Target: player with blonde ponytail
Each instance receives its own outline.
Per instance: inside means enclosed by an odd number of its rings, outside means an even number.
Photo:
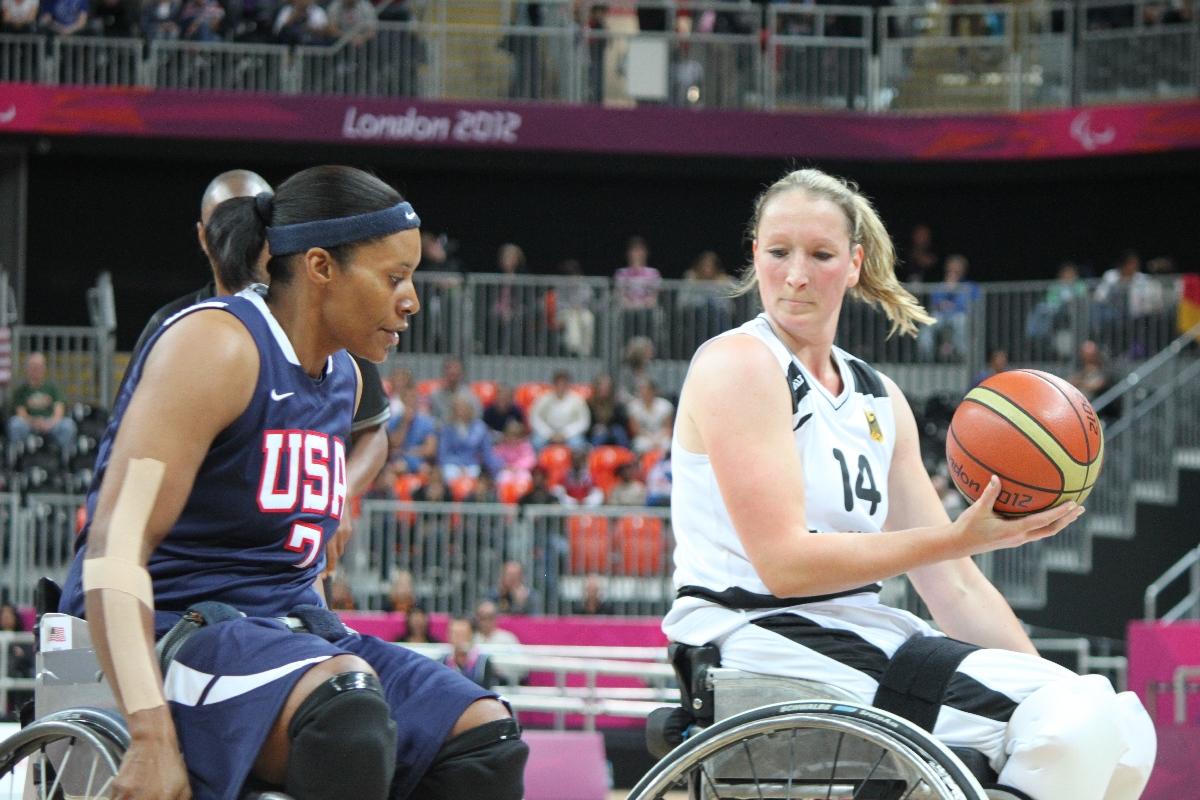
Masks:
[[[933,320],[895,277],[895,250],[878,214],[853,184],[812,168],[788,173],[759,195],[748,230],[754,256],[737,289],[744,294],[757,289],[764,313],[698,348],[681,391],[671,449],[676,600],[662,625],[669,639],[688,645],[717,644],[724,667],[803,678],[831,684],[927,728],[950,746],[977,749],[988,758],[1008,796],[1042,800],[1135,800],[1144,788],[1155,757],[1155,729],[1134,694],[1116,693],[1103,677],[1077,675],[1039,656],[1006,601],[973,563],[972,556],[1053,536],[1084,512],[1073,502],[1019,519],[1003,519],[992,511],[1001,485],[995,476],[973,505],[951,523],[924,468],[914,416],[899,386],[876,369],[833,344],[846,292],[883,310],[895,331],[911,335]],[[906,572],[940,629],[879,601],[880,581]],[[917,673],[938,691],[916,691],[903,676]]]

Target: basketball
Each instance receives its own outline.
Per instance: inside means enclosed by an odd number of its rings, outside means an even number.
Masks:
[[[1071,500],[1081,504],[1094,486],[1101,468],[1103,452],[1103,433],[1094,409],[1080,391],[1062,379],[1042,371],[1024,369],[1001,372],[985,380],[967,394],[954,413],[947,435],[946,454],[951,476],[959,491],[970,501],[977,499],[993,473],[1003,481],[994,510],[1012,517],[1035,513]]]

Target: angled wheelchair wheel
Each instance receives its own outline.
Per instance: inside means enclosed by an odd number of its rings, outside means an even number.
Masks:
[[[112,712],[83,708],[58,712],[35,721],[0,744],[0,800],[100,800],[111,796],[111,785],[129,742],[127,732],[121,719]]]
[[[768,705],[727,718],[688,738],[654,766],[630,793],[628,800],[927,800],[987,800],[976,779],[944,745],[902,718],[863,705],[826,701],[800,701]]]

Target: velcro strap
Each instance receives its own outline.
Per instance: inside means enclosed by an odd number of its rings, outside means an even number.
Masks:
[[[341,621],[337,614],[326,608],[313,605],[300,605],[291,610],[290,615],[300,620],[304,625],[308,632],[316,635],[332,643],[336,642],[346,637],[350,632]]]
[[[883,671],[873,703],[877,707],[905,718],[927,731],[933,732],[947,688],[957,668],[965,657],[980,648],[951,638],[939,636],[914,636],[901,645]]]
[[[165,676],[170,665],[183,645],[190,636],[202,627],[229,620],[245,617],[246,615],[231,605],[217,601],[203,601],[191,605],[178,622],[157,641],[156,648],[162,673]]]

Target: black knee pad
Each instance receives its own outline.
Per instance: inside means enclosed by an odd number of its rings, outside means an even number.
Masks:
[[[460,800],[467,797],[476,800],[521,800],[524,794],[523,775],[529,752],[528,746],[520,738],[520,727],[513,718],[489,722],[460,734],[444,744],[434,762],[414,791],[414,797],[420,800]]]
[[[298,708],[288,729],[291,745],[286,770],[285,789],[290,795],[307,800],[340,800],[347,797],[356,800],[386,800],[395,767],[397,742],[396,728],[377,676],[362,672],[345,672],[332,677],[311,693]]]

